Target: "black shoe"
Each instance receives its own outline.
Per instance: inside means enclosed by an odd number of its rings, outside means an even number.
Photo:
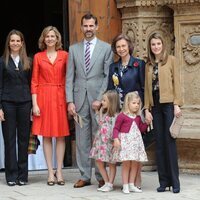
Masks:
[[[173,188],[173,193],[179,193],[180,192],[180,188]]]
[[[170,186],[166,186],[166,187],[161,186],[157,188],[157,192],[165,192],[167,187],[169,188],[169,192],[170,190]]]
[[[16,184],[16,182],[14,181],[8,181],[7,184],[9,186],[15,186]]]
[[[17,185],[22,186],[27,185],[27,182],[18,180],[17,183]]]

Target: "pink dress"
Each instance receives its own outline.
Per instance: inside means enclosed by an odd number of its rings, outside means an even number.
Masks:
[[[115,121],[115,117],[110,117],[107,115],[105,115],[102,117],[103,118],[98,120],[99,124],[99,128],[95,136],[92,147],[90,152],[90,156],[89,157],[99,161],[112,163],[112,151],[113,145],[112,132]]]

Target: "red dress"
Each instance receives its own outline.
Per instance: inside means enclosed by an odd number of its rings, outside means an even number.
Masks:
[[[65,81],[67,65],[68,55],[66,51],[61,50],[57,51],[57,57],[53,64],[48,59],[46,50],[35,54],[33,62],[33,71],[31,83],[31,94],[37,94],[37,102],[40,109],[40,116],[33,116],[32,131],[33,135],[41,135],[47,137],[54,137],[69,136],[69,128],[67,116],[67,109],[65,91]]]

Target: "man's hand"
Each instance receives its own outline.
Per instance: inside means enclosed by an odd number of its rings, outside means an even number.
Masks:
[[[75,104],[71,102],[69,103],[68,104],[68,111],[69,115],[74,116],[77,114],[76,111]]]
[[[95,100],[92,104],[92,109],[95,110],[99,110],[101,105],[101,102],[97,100]]]

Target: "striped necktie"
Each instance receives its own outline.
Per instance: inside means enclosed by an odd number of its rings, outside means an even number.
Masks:
[[[88,72],[90,65],[90,44],[92,43],[88,42],[86,43],[85,54],[85,68],[86,72]]]

